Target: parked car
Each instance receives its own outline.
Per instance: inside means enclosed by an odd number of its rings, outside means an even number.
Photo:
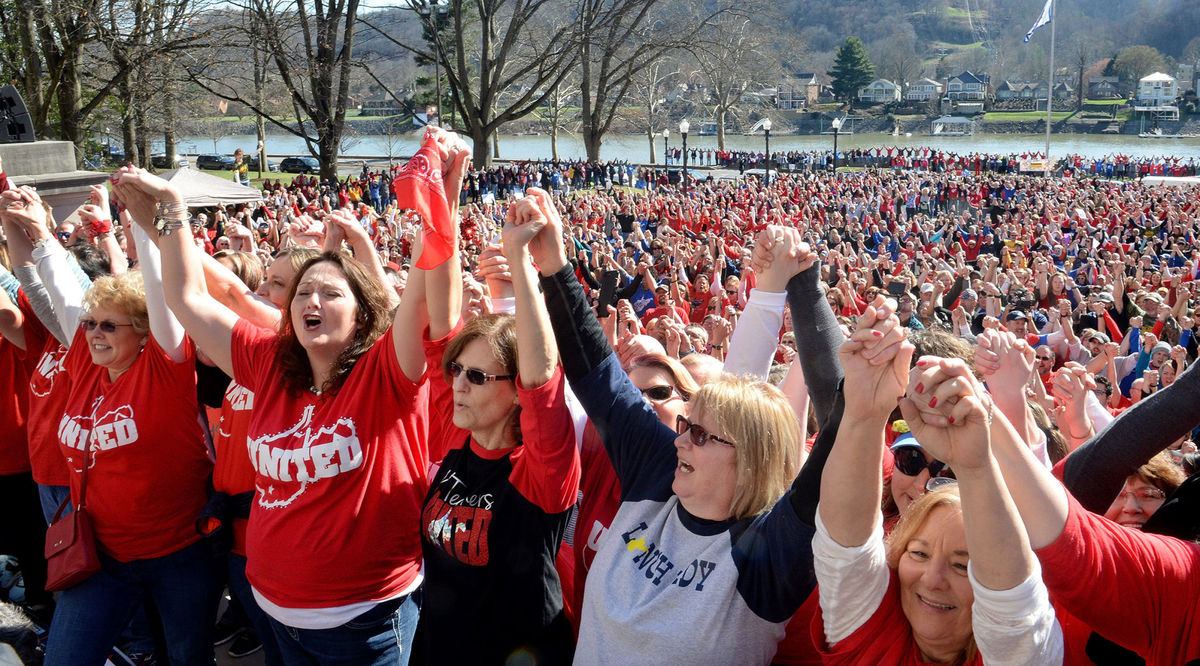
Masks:
[[[306,174],[319,172],[320,168],[319,162],[316,158],[309,156],[302,156],[300,157],[290,157],[284,158],[280,164],[280,171],[288,173],[297,173]]]
[[[189,166],[189,162],[187,158],[176,155],[174,160],[175,164],[173,166],[165,153],[156,153],[151,155],[151,163],[154,168],[161,169],[172,169],[178,167],[184,167]]]
[[[250,155],[245,158],[248,168],[252,171],[257,171],[258,167],[258,155]],[[280,172],[280,164],[267,158],[267,171],[272,172]]]
[[[216,154],[202,154],[197,156],[196,160],[196,164],[199,169],[214,170],[232,170],[236,161],[231,156]]]

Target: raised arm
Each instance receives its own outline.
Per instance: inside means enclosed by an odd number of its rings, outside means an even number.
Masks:
[[[183,344],[185,332],[181,324],[168,307],[164,293],[161,255],[156,247],[141,228],[133,228],[133,239],[138,246],[139,266],[143,276],[151,333],[154,339],[172,361],[181,362],[187,357]]]
[[[56,316],[56,326],[67,339],[64,344],[69,345],[83,311],[84,288],[76,278],[70,264],[69,254],[52,235],[47,224],[47,212],[36,192],[27,186],[3,193],[7,221],[19,226],[33,248],[31,257],[52,304],[52,311]]]
[[[1004,418],[992,409],[984,390],[963,361],[923,357],[912,374],[905,399],[901,401],[901,410],[914,435],[931,455],[951,466],[958,481],[973,578],[990,590],[1011,590],[1034,573],[1034,557],[1014,501],[1009,494],[991,449],[990,419]]]
[[[993,409],[984,389],[961,359],[941,359],[924,356],[910,376],[908,390],[900,405],[906,421],[927,452],[954,468],[961,499],[964,529],[970,558],[968,574],[976,593],[972,611],[980,621],[975,637],[982,657],[990,663],[1061,663],[1063,649],[1061,631],[1057,626],[1023,520],[1009,486],[1011,479],[1002,473],[991,443],[992,424],[1005,418]],[[1047,471],[1032,463],[1040,475],[1048,475]]]
[[[894,314],[894,305],[880,297],[861,316],[852,335],[840,348],[838,356],[845,373],[843,388],[845,407],[834,445],[829,452],[820,481],[820,500],[818,511],[828,534],[837,544],[849,548],[864,545],[880,521],[881,470],[885,426],[908,382],[908,366],[914,349]]]
[[[539,292],[536,272],[532,264],[529,246],[532,242],[540,242],[539,233],[548,225],[548,215],[558,215],[551,205],[543,208],[541,198],[530,197],[516,202],[509,207],[503,232],[503,252],[509,263],[515,297],[518,358],[518,372],[525,389],[543,385],[551,378],[558,363],[558,356],[545,304]]]
[[[134,221],[145,233],[157,235],[162,265],[162,287],[167,305],[200,350],[206,355],[227,375],[234,376],[231,346],[233,329],[238,317],[208,293],[198,249],[193,241],[185,202],[182,196],[170,183],[139,168],[127,167],[119,170],[114,190]]]
[[[725,371],[734,374],[751,374],[764,381],[769,373],[779,336],[786,299],[787,282],[798,270],[796,254],[802,244],[798,230],[772,226],[760,232],[756,246],[763,247],[763,256],[770,256],[770,261],[764,263],[759,273],[758,285],[750,294],[746,307],[731,337],[724,367]]]

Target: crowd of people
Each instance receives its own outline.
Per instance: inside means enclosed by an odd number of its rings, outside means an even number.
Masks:
[[[117,649],[165,664],[211,664],[214,644],[234,636],[261,647],[267,664],[523,663],[1178,664],[1200,659],[1200,635],[1194,627],[1200,560],[1195,483],[1200,303],[1200,188],[1153,188],[1131,177],[1148,165],[1191,161],[1064,158],[1060,177],[1020,173],[1021,156],[948,155],[929,149],[869,149],[838,156],[865,168],[840,172],[818,167],[824,154],[777,154],[773,177],[681,182],[670,171],[627,164],[541,161],[477,169],[453,135],[434,129],[412,164],[327,182],[305,176],[262,184],[262,203],[192,209],[173,185],[139,168],[123,167],[62,222],[32,187],[10,187],[0,171],[0,367],[9,387],[0,406],[0,489],[8,510],[0,550],[17,558],[25,583],[22,609],[0,605],[0,636],[29,664],[100,665]],[[84,510],[92,523],[100,570],[66,589],[47,592],[46,527]],[[35,630],[21,612],[49,631],[43,651],[17,639]],[[413,205],[406,191],[419,169],[427,200]]]

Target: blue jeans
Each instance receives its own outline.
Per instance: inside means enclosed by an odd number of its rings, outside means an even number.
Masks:
[[[290,665],[309,664],[316,666],[405,666],[409,661],[420,608],[415,594],[402,598],[383,602],[341,626],[323,630],[300,629],[284,625],[271,617],[270,621],[285,662]]]
[[[243,556],[231,552],[228,556],[229,579],[228,583],[231,594],[241,605],[263,647],[263,652],[267,666],[283,666],[284,662],[269,618],[260,608],[253,594],[245,573],[247,559]]]
[[[51,486],[38,484],[39,497],[45,520],[48,527],[51,524],[59,506],[70,497],[70,491],[69,486]],[[68,503],[60,517],[68,515],[74,511],[73,505]]]
[[[144,593],[150,594],[160,614],[170,663],[174,666],[190,665],[211,666],[213,659],[211,632],[225,575],[224,554],[207,541],[201,541],[159,558],[120,562],[100,553],[101,571],[86,581],[61,593],[54,616],[44,663],[48,666],[89,666],[103,664],[110,650],[140,604]]]

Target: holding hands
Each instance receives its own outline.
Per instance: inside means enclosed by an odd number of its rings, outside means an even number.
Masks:
[[[936,458],[948,464],[959,474],[965,471],[989,466],[991,460],[989,428],[993,410],[991,399],[961,359],[945,359],[934,357],[921,357],[910,376],[906,395],[899,404],[907,424],[923,448]]]
[[[28,186],[21,187],[8,190],[0,194],[0,213],[6,221],[15,224],[28,236],[31,242],[51,238],[50,230],[47,225],[48,216],[40,197],[34,189]]]
[[[778,226],[769,226],[758,235],[753,254],[752,263],[758,278],[759,288],[771,292],[781,292],[786,289],[787,281],[793,276],[811,267],[817,261],[817,256],[806,243],[801,240],[800,232],[793,228]]]
[[[839,349],[838,355],[845,372],[844,392],[847,413],[886,418],[895,408],[908,381],[909,367],[914,348],[907,340],[906,329],[900,325],[895,313],[895,301],[878,296],[875,301],[866,307],[849,338]]]

